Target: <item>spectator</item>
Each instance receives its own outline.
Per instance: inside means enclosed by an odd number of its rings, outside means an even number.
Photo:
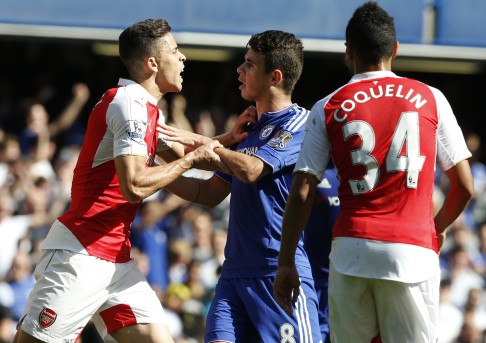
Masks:
[[[49,122],[50,117],[45,107],[41,102],[34,100],[25,100],[24,104],[26,116],[26,126],[23,130],[20,136],[20,144],[23,155],[27,156],[31,150],[35,141],[39,134],[44,134],[48,140],[55,137],[66,130],[70,128],[73,123],[80,114],[90,95],[89,87],[82,83],[75,83],[72,88],[73,97],[56,120]]]
[[[205,261],[201,264],[201,281],[206,289],[214,289],[219,278],[220,270],[222,266],[225,259],[224,250],[227,240],[227,235],[228,233],[226,228],[220,228],[213,230],[211,240],[211,242],[213,255],[209,260]]]
[[[462,311],[451,303],[450,294],[451,296],[451,281],[447,279],[443,279],[440,284],[439,304],[438,337],[438,343],[455,343],[458,336],[461,330],[464,318]]]
[[[10,308],[5,306],[0,303],[0,343],[10,343],[13,341],[15,332],[15,322],[12,317]]]
[[[193,253],[193,257],[192,258],[201,262],[204,262],[210,259],[213,255],[213,248],[211,240],[213,232],[212,215],[208,212],[203,210],[194,217],[192,221],[192,229],[194,240],[192,249]]]
[[[7,276],[7,281],[13,291],[15,300],[13,305],[11,306],[12,316],[15,321],[19,321],[23,314],[27,304],[29,294],[33,288],[35,281],[33,274],[32,262],[29,255],[21,250],[19,250],[15,256],[9,273]]]
[[[471,289],[479,288],[483,288],[484,284],[484,280],[473,270],[470,258],[464,247],[460,246],[455,246],[448,255],[448,275],[444,275],[451,280],[451,303],[459,309],[464,309],[467,302],[468,295]]]
[[[191,261],[192,257],[192,246],[186,239],[182,238],[174,238],[169,243],[168,257],[169,263],[169,280],[170,284],[183,284],[187,279],[188,267]]]

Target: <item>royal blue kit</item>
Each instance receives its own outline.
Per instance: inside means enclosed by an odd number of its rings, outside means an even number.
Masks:
[[[250,184],[242,182],[236,178],[218,171],[217,175],[232,185],[230,204],[230,214],[224,264],[207,320],[205,342],[220,340],[232,342],[287,342],[320,342],[320,337],[317,310],[317,298],[314,289],[310,264],[301,239],[297,249],[295,261],[302,282],[299,299],[295,308],[294,316],[290,317],[278,306],[272,295],[273,281],[276,274],[280,245],[283,214],[293,179],[293,172],[303,140],[308,111],[294,104],[278,112],[264,113],[258,122],[250,127],[247,139],[237,145],[234,150],[259,158],[272,169],[271,173]]]

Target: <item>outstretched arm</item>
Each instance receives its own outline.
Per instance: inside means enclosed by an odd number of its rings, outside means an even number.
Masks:
[[[120,184],[121,192],[125,199],[133,203],[138,202],[166,186],[191,168],[197,168],[206,163],[218,163],[220,159],[214,152],[214,148],[221,146],[218,141],[212,141],[187,154],[183,157],[167,164],[161,166],[147,167],[145,163],[146,157],[137,155],[119,156],[115,158],[115,165]]]
[[[49,124],[49,132],[51,136],[55,136],[61,132],[69,128],[78,117],[89,98],[90,92],[88,86],[82,83],[77,83],[72,87],[73,97],[66,107],[64,109],[57,120]]]
[[[298,171],[295,175],[287,202],[285,208],[283,219],[281,244],[278,262],[278,269],[274,283],[273,292],[275,299],[285,312],[291,316],[293,315],[293,309],[292,304],[296,302],[299,294],[300,279],[295,264],[295,254],[300,237],[304,229],[311,211],[316,188],[319,182],[315,176]]]
[[[247,126],[252,123],[256,122],[256,109],[252,106],[250,106],[240,115],[233,129],[229,132],[213,138],[211,138],[188,131],[165,125],[166,124],[158,126],[157,130],[161,133],[164,140],[174,142],[180,143],[187,147],[188,151],[192,150],[203,144],[207,143],[214,139],[219,141],[223,146],[228,147],[240,142],[246,138],[248,134],[247,130]]]
[[[241,181],[247,183],[253,183],[272,172],[272,168],[257,157],[234,151],[224,148],[215,148],[215,153],[219,155],[221,160],[227,168],[230,174],[235,176]]]
[[[222,202],[229,194],[231,190],[231,184],[227,183],[217,176],[213,175],[210,179],[201,179],[182,176],[166,186],[165,189],[185,200],[200,204],[207,207],[211,208]]]

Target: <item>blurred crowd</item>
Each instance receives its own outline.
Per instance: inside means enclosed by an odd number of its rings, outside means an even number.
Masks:
[[[69,206],[72,175],[82,141],[82,129],[79,124],[80,116],[87,117],[90,111],[88,99],[102,94],[92,94],[86,84],[77,83],[72,86],[71,97],[58,113],[48,113],[45,104],[52,94],[47,86],[34,96],[14,104],[7,98],[0,98],[0,119],[14,115],[16,121],[22,123],[15,131],[0,122],[0,343],[11,342],[17,321],[21,316],[34,283],[33,274],[41,244],[54,220]],[[202,342],[206,312],[210,303],[224,257],[229,207],[229,199],[211,210],[185,201],[162,190],[144,201],[133,224],[131,238],[134,258],[157,294],[167,313],[176,343],[195,343]],[[442,271],[440,316],[441,334],[440,343],[470,343],[483,342],[486,329],[486,166],[483,162],[480,136],[474,133],[466,133],[468,146],[473,154],[471,163],[475,184],[475,197],[463,214],[449,229],[446,241],[440,255]],[[195,118],[186,116],[187,102],[183,95],[177,94],[159,103],[170,125],[213,137],[231,128],[237,115],[212,109],[201,109]],[[442,174],[437,170],[435,200],[439,206],[448,186]],[[83,333],[82,341],[92,343],[100,341],[91,325]],[[210,177],[210,173],[197,170],[190,170],[201,178]]]

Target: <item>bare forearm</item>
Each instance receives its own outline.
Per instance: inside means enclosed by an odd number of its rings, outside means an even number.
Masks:
[[[219,148],[214,150],[224,163],[229,170],[231,174],[238,178],[241,181],[247,183],[252,183],[256,181],[267,173],[269,172],[269,167],[265,168],[265,164],[259,158],[248,155],[223,148]]]
[[[201,190],[200,180],[195,178],[181,176],[172,182],[166,185],[165,189],[185,200],[192,202],[196,202],[200,196],[200,188]]]
[[[297,174],[292,186],[286,205],[283,219],[281,245],[278,262],[280,266],[291,266],[294,264],[295,254],[299,241],[308,219],[311,210],[314,197],[315,187],[318,183],[305,176]]]
[[[237,142],[231,132],[229,132],[217,136],[212,139],[214,139],[219,141],[223,146],[228,148],[236,144]]]
[[[186,200],[200,204],[211,208],[217,205],[227,197],[231,190],[231,185],[214,176],[210,179],[201,179],[190,177],[186,177],[182,176],[165,187],[170,192]]]
[[[457,198],[450,196],[446,196],[443,205],[435,217],[434,220],[436,231],[438,233],[442,233],[456,220],[466,207],[469,200],[464,196]]]
[[[449,190],[441,208],[436,215],[434,219],[436,232],[440,234],[446,230],[448,226],[452,224],[468,205],[474,191],[473,188],[473,181],[468,161],[462,161],[455,167],[450,170],[446,171],[446,175],[448,176],[450,184]]]
[[[157,154],[161,159],[168,163],[172,162],[180,158],[185,155],[184,146],[178,143],[174,142],[171,148],[166,150],[158,151]]]
[[[192,154],[189,154],[180,159],[162,166],[148,167],[144,167],[136,170],[129,173],[131,176],[126,182],[120,183],[123,196],[130,202],[134,203],[142,200],[164,187],[175,180],[186,171],[193,167],[194,161]],[[119,165],[121,166],[116,169],[121,170],[127,167]],[[123,163],[116,160],[116,163]]]

